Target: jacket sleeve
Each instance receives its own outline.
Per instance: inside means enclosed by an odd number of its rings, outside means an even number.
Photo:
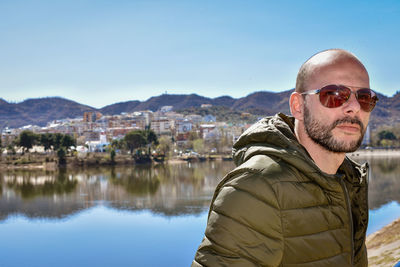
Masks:
[[[274,191],[266,179],[258,172],[246,172],[238,174],[223,184],[216,192],[213,200],[211,206],[204,238],[195,256],[192,266],[279,266],[283,255],[283,240],[282,229],[279,205]]]

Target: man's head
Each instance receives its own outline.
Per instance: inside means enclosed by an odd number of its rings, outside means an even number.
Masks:
[[[359,59],[354,55],[346,50],[338,49],[328,49],[320,52],[314,55],[305,62],[301,67],[297,75],[295,91],[301,93],[310,90],[310,85],[316,80],[323,81],[320,71],[330,66],[343,66],[341,67],[350,66],[348,67],[353,68],[354,72],[349,73],[345,73],[345,75],[361,75],[363,80],[365,77],[369,85],[369,78],[368,73],[366,69]]]
[[[296,120],[299,125],[299,134],[319,145],[323,148],[330,151],[341,153],[355,151],[361,144],[369,119],[370,113],[367,109],[369,106],[359,102],[356,98],[356,92],[361,88],[369,88],[369,75],[363,64],[352,54],[344,50],[338,49],[332,49],[320,52],[308,59],[301,67],[297,76],[295,92],[291,96],[290,103],[291,111]],[[331,97],[326,97],[326,91],[330,94],[336,94],[341,91],[335,92],[336,85],[344,85],[347,89],[342,86],[343,92],[348,94],[351,91],[350,98],[346,101],[336,101]],[[358,94],[369,92],[368,90],[359,90]],[[330,90],[321,91],[317,90],[326,87]]]

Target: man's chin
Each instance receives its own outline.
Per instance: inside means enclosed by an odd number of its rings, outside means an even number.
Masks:
[[[339,128],[338,130],[337,126],[333,131],[332,129],[332,134],[333,136],[337,136],[337,140],[338,139],[346,141],[359,140],[357,139],[361,138],[362,134],[360,130],[356,131],[347,131],[343,129]]]
[[[350,153],[355,151],[360,147],[362,140],[363,139],[358,138],[357,139],[349,141],[346,142],[346,141],[341,140],[340,142],[336,142],[335,145],[332,145],[329,150],[333,151],[331,152],[344,153]]]

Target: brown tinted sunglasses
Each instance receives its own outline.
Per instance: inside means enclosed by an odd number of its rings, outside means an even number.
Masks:
[[[371,112],[375,106],[378,99],[377,94],[372,90],[368,88],[362,88],[358,87],[341,85],[332,84],[324,86],[320,89],[307,91],[300,94],[302,95],[319,94],[319,99],[322,105],[329,108],[336,108],[341,106],[348,101],[352,93],[354,93],[358,102],[360,105],[361,109],[367,112]],[[361,88],[354,92],[349,88],[349,87]]]

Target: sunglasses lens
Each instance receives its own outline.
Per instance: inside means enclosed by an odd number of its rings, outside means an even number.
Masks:
[[[342,106],[349,99],[352,92],[350,88],[342,85],[328,85],[320,89],[319,94],[319,98],[322,105],[329,108],[336,108]],[[375,92],[368,88],[364,88],[357,90],[356,95],[358,101],[360,105],[361,109],[367,112],[371,112],[375,106],[378,99]]]
[[[321,104],[329,108],[334,108],[339,107],[345,103],[349,98],[351,93],[350,89],[346,87],[338,85],[329,85],[320,89],[319,97],[320,99]]]
[[[360,106],[364,111],[371,112],[375,106],[378,99],[375,92],[370,89],[366,88],[362,88],[364,89],[359,89],[356,94],[357,95],[357,99],[360,105]]]

